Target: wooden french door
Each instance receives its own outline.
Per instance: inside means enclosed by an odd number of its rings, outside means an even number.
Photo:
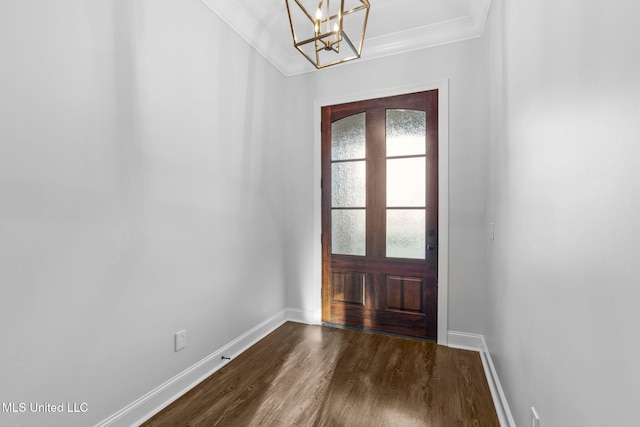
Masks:
[[[438,90],[429,91],[325,107],[322,108],[322,316],[324,322],[437,340],[438,172]]]

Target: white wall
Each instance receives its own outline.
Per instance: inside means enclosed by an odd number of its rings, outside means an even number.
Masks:
[[[639,6],[630,2],[541,1],[528,3],[494,0],[486,38],[330,69],[285,79],[198,0],[0,1],[0,337],[0,402],[88,402],[89,412],[78,415],[0,414],[0,425],[90,425],[105,418],[286,306],[315,312],[319,298],[312,274],[319,261],[314,243],[314,100],[420,85],[433,80],[449,79],[450,213],[449,329],[485,334],[518,425],[527,425],[529,406],[537,406],[545,426],[635,425],[634,404],[640,396],[637,333],[640,272],[635,255],[640,253],[638,183],[640,179],[640,59],[637,52]],[[173,353],[173,332],[187,328],[187,349]],[[496,241],[487,242],[486,225],[496,222]]]
[[[449,329],[482,334],[485,265],[484,244],[485,231],[484,213],[486,118],[487,74],[486,45],[482,38],[468,41],[376,60],[355,62],[326,69],[313,74],[289,78],[288,85],[293,94],[290,111],[299,119],[288,124],[294,137],[288,149],[289,171],[293,178],[287,183],[287,195],[293,208],[287,221],[290,232],[287,241],[287,258],[288,306],[310,311],[319,310],[319,286],[310,274],[320,261],[319,251],[314,251],[314,235],[318,230],[314,223],[313,193],[320,183],[314,181],[314,130],[314,100],[332,99],[399,88],[420,86],[433,81],[449,79],[450,214],[449,293]]]
[[[640,52],[638,48],[640,3],[621,0],[607,2],[578,0],[525,2],[494,0],[490,20],[491,110],[487,220],[496,222],[496,241],[489,244],[488,289],[485,326],[488,342],[517,425],[529,424],[529,406],[536,406],[544,426],[638,426],[637,405],[640,400],[640,345],[638,341],[640,286],[640,221]]]
[[[102,0],[0,1],[0,314],[0,402],[87,402],[89,411],[84,414],[0,414],[0,425],[92,426],[285,307],[282,140],[284,135],[278,121],[285,79],[198,0]],[[173,333],[186,327],[187,347],[179,353],[173,352]]]

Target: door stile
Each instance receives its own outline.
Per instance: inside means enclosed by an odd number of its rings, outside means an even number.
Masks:
[[[386,211],[385,207],[386,199],[386,176],[384,163],[386,159],[385,142],[386,137],[384,124],[385,110],[380,109],[366,111],[367,117],[366,127],[367,139],[366,149],[367,157],[367,196],[367,257],[377,260],[385,258],[385,236],[379,230],[384,228],[386,223]]]
[[[331,224],[331,192],[326,190],[331,188],[331,164],[330,160],[331,156],[331,107],[326,107],[322,109],[321,130],[322,139],[321,146],[321,180],[322,184],[321,197],[321,210],[322,232],[321,238],[322,244],[322,315],[321,317],[323,322],[330,322],[332,297],[330,283],[331,261],[331,233],[327,232],[327,224]]]

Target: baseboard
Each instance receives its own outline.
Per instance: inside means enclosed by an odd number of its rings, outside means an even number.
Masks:
[[[174,401],[222,367],[228,362],[221,359],[222,355],[234,358],[287,321],[296,319],[289,319],[289,310],[285,309],[261,323],[200,361],[193,365],[106,419],[99,423],[94,427],[114,427],[137,426],[150,418],[162,409]],[[296,317],[301,317],[300,313],[294,313]]]
[[[321,314],[318,312],[299,310],[300,309],[287,308],[286,310],[287,320],[299,323],[303,323],[308,324],[317,325],[321,324]]]
[[[465,333],[453,331],[448,331],[448,346],[454,348],[477,351],[479,352],[483,351],[483,341],[484,339],[482,335]]]
[[[483,366],[499,420],[502,427],[516,427],[515,423],[507,402],[506,397],[502,388],[489,351],[483,335],[463,333],[452,331],[448,331],[448,346],[454,348],[476,351],[480,353]]]

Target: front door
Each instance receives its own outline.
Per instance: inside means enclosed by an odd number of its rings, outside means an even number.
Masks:
[[[331,106],[322,108],[322,318],[324,322],[437,340],[438,164],[438,90]]]

